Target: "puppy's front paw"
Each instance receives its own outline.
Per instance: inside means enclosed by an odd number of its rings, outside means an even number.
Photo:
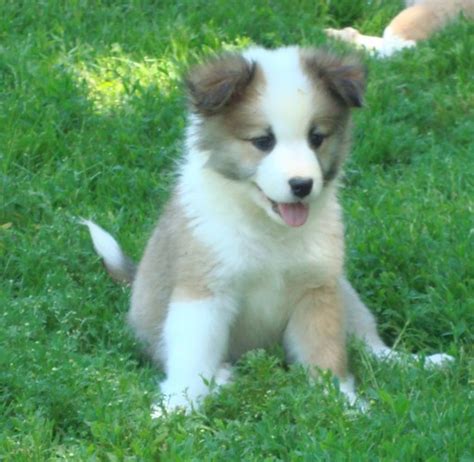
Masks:
[[[159,418],[169,413],[180,412],[189,413],[195,408],[199,406],[201,402],[208,394],[216,391],[222,386],[230,382],[232,377],[232,367],[228,364],[224,363],[218,370],[212,380],[206,380],[199,376],[190,381],[185,385],[167,379],[162,382],[160,386],[161,392],[161,401],[152,406],[151,414],[152,418]]]
[[[351,413],[363,413],[367,412],[369,408],[369,404],[363,399],[358,396],[355,391],[355,382],[353,376],[349,375],[346,379],[340,380],[339,385],[339,390],[345,399],[346,405],[346,412]]]
[[[195,380],[185,384],[168,379],[164,380],[160,385],[161,396],[159,401],[152,406],[151,414],[152,418],[158,418],[170,413],[179,412],[190,413],[193,408],[208,393],[208,389],[203,380],[199,376]]]
[[[152,405],[151,410],[151,415],[152,419],[161,418],[169,414],[174,413],[182,413],[187,414],[191,412],[193,408],[193,403],[184,395],[173,394],[175,395],[163,395],[161,401],[156,403]]]

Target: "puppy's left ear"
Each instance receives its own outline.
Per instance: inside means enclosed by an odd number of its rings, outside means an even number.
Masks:
[[[333,96],[345,105],[349,107],[362,107],[366,84],[367,68],[355,58],[351,56],[340,57],[316,50],[304,50],[302,57],[304,68],[311,78],[322,82]]]

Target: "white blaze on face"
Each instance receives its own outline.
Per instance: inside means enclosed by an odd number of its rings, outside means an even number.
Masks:
[[[289,180],[296,177],[309,178],[313,179],[313,185],[311,196],[316,197],[321,191],[323,183],[322,173],[317,159],[314,153],[309,147],[307,141],[292,142],[283,140],[279,141],[277,136],[277,143],[273,151],[264,158],[257,169],[256,179],[257,183],[264,193],[271,199],[276,202],[294,202],[299,199],[292,194],[290,186]]]
[[[301,226],[308,218],[310,201],[319,195],[323,186],[323,175],[317,157],[307,141],[314,113],[314,92],[312,84],[302,70],[298,50],[292,47],[275,52],[256,50],[250,50],[250,59],[255,59],[263,71],[265,79],[265,87],[261,96],[261,109],[265,119],[276,138],[276,144],[272,151],[264,157],[257,170],[255,181],[266,197],[277,204],[278,212],[285,223],[291,226]],[[294,177],[307,178],[314,182],[310,195],[302,201],[292,193],[289,182]]]

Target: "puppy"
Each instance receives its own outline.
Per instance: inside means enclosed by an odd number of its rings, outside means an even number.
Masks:
[[[133,283],[129,322],[154,359],[166,371],[166,379],[161,385],[168,409],[189,408],[207,395],[209,382],[225,383],[230,376],[225,364],[236,360],[247,351],[282,342],[289,361],[303,364],[314,377],[321,370],[329,370],[339,378],[341,390],[352,403],[355,398],[352,378],[348,372],[346,340],[350,334],[365,342],[370,350],[381,357],[392,353],[378,335],[374,319],[344,276],[344,231],[337,194],[342,165],[349,151],[352,109],[362,106],[365,83],[365,68],[352,58],[333,56],[317,50],[287,47],[274,50],[252,48],[242,53],[226,53],[192,69],[186,80],[191,113],[186,134],[185,151],[174,192],[157,225],[136,270],[112,237],[92,222],[87,221],[96,248],[113,277]],[[429,358],[432,363],[446,359],[442,354]]]
[[[474,19],[474,0],[407,0],[405,9],[396,16],[385,29],[382,37],[369,36],[361,34],[358,30],[351,27],[347,27],[343,29],[325,29],[326,34],[331,37],[348,42],[375,53],[381,57],[388,57],[402,49],[415,46],[418,41],[425,40],[454,20],[462,13],[469,19]]]

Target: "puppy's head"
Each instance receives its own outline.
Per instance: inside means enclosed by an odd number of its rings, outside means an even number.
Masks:
[[[350,109],[361,106],[365,84],[365,69],[352,58],[335,56],[316,50],[290,47],[273,50],[254,48],[242,54],[226,54],[193,69],[187,79],[188,94],[193,112],[197,115],[197,147],[208,155],[207,167],[230,179],[249,183],[253,198],[274,220],[289,226],[303,226],[311,212],[311,207],[323,190],[337,178],[349,147]]]

